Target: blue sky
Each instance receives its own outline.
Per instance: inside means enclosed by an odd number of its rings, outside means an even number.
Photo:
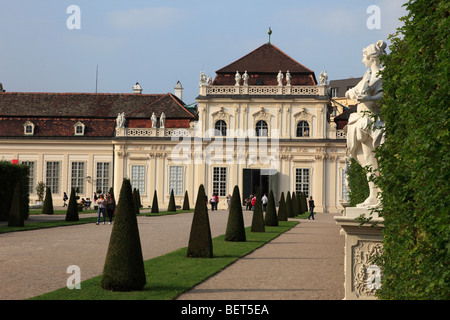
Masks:
[[[198,85],[200,70],[214,78],[215,71],[240,58],[268,41],[267,29],[271,26],[272,32],[271,42],[294,59],[314,71],[317,77],[325,68],[330,80],[362,76],[365,70],[362,60],[362,49],[369,44],[381,39],[389,42],[387,38],[401,25],[398,19],[407,13],[402,6],[407,0],[318,0],[314,1],[298,0],[239,0],[218,1],[214,0],[128,0],[0,0],[0,81],[8,92],[95,92],[97,64],[99,69],[98,92],[131,93],[133,84],[138,81],[146,93],[161,93],[172,92],[177,81],[181,81],[184,88],[184,101],[192,104],[198,94]],[[66,23],[71,14],[66,13],[69,5],[77,5],[80,9],[80,29],[68,29]],[[366,13],[371,4],[380,7],[380,29],[369,29],[366,23],[373,13]]]

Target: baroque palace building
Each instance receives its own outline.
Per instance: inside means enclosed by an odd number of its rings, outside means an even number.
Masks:
[[[322,77],[318,83],[314,72],[293,59],[269,42],[217,71],[213,78],[201,72],[197,102],[194,106],[185,105],[182,99],[182,85],[177,83],[174,94],[144,94],[137,82],[132,94],[81,93],[29,93],[7,92],[0,93],[0,160],[26,164],[30,167],[30,199],[32,204],[36,199],[36,184],[42,180],[52,190],[54,205],[62,205],[62,194],[77,186],[80,198],[92,198],[95,191],[107,192],[111,186],[118,193],[124,177],[129,178],[133,187],[139,190],[144,207],[150,206],[156,189],[160,207],[165,208],[168,204],[171,190],[173,189],[177,205],[182,205],[186,189],[192,206],[197,196],[198,186],[204,184],[208,196],[214,193],[219,196],[219,209],[227,207],[226,196],[232,192],[235,185],[239,186],[243,198],[255,193],[259,186],[264,194],[272,190],[278,200],[282,192],[302,191],[314,198],[317,212],[340,212],[343,208],[340,202],[346,197],[345,178],[345,137],[330,118],[332,111],[327,83]]]

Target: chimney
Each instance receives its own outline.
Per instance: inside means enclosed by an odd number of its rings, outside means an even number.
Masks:
[[[181,100],[182,101],[183,101],[182,96],[183,88],[180,81],[178,81],[174,89],[175,89],[175,93],[174,91],[175,96]]]
[[[136,83],[133,87],[133,93],[137,94],[141,94],[143,89],[142,88],[138,82],[136,82]]]

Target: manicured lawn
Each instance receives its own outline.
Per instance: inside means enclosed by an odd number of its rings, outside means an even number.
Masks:
[[[241,257],[246,255],[295,226],[299,221],[280,221],[279,226],[275,227],[266,227],[266,233],[255,233],[250,231],[250,227],[246,228],[247,242],[226,242],[223,235],[213,239],[214,258],[186,258],[187,247],[175,251],[162,256],[145,261],[145,268],[147,276],[147,282],[143,290],[123,293],[104,290],[100,288],[101,275],[81,282],[81,289],[72,289],[64,288],[33,298],[33,300],[171,300],[212,276]]]

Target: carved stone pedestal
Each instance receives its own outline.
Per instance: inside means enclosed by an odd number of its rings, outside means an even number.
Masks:
[[[373,212],[371,221],[362,224],[354,219],[363,214],[367,217],[370,217],[370,211],[365,208],[346,207],[344,212],[344,216],[335,216],[336,223],[342,227],[341,234],[345,236],[345,281],[344,285],[345,289],[345,300],[376,300],[375,291],[380,288],[381,270],[371,259],[380,255],[382,251],[382,237],[381,233],[384,220]]]

